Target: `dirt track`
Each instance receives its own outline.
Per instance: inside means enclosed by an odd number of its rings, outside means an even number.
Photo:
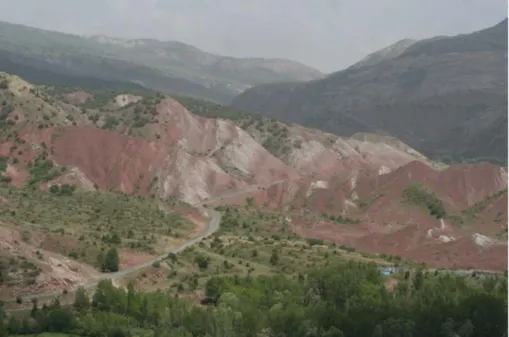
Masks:
[[[202,211],[205,216],[210,217],[210,220],[206,229],[200,235],[169,251],[164,254],[145,262],[114,273],[103,273],[98,279],[82,285],[85,289],[93,289],[101,280],[108,279],[112,280],[113,282],[129,274],[151,266],[155,262],[166,258],[169,253],[178,253],[182,251],[214,233],[219,229],[221,217],[220,213],[216,211],[203,208],[202,205],[212,201],[216,201],[251,192],[262,186],[255,186],[249,189],[228,194],[212,198],[200,203],[192,205]],[[36,298],[43,298],[54,297],[62,295],[62,291],[55,291],[53,292],[46,292],[37,294],[22,296],[22,301],[25,303]],[[15,302],[17,298],[11,298],[2,301],[6,303],[11,302]],[[284,180],[274,182],[263,187],[271,186],[286,181]],[[16,311],[27,310],[25,309],[15,309],[7,311]]]
[[[210,220],[205,231],[198,236],[173,249],[165,254],[152,259],[142,264],[136,265],[120,271],[112,273],[103,273],[99,279],[82,285],[86,289],[94,288],[101,280],[108,279],[114,281],[139,270],[150,266],[155,262],[160,260],[166,258],[169,253],[178,253],[190,246],[211,235],[219,229],[221,215],[219,212],[212,210],[202,210],[206,216],[210,216]],[[58,291],[54,292],[48,292],[24,296],[21,297],[24,303],[35,298],[52,297],[61,295],[63,291]],[[16,298],[11,298],[3,301],[4,302],[12,302],[16,301]]]

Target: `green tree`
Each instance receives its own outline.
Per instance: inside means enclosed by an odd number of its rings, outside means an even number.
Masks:
[[[325,333],[322,334],[322,337],[343,337],[345,336],[342,330],[339,329],[334,326],[330,327]]]
[[[279,262],[279,255],[277,251],[278,250],[273,250],[272,253],[270,260],[270,263],[273,265],[277,265]]]
[[[201,255],[196,256],[195,261],[196,265],[197,264],[200,269],[207,269],[208,267],[209,262],[209,258],[205,257],[206,256],[199,254]]]
[[[101,269],[102,272],[115,272],[119,270],[119,256],[116,248],[114,247],[109,249],[104,258],[102,262]]]
[[[5,316],[3,306],[3,304],[0,304],[0,337],[7,337],[8,335],[7,326],[6,328],[5,321]]]
[[[80,312],[88,310],[90,306],[90,301],[88,296],[84,287],[79,287],[76,292],[74,306],[75,309]]]
[[[474,334],[474,327],[471,321],[468,319],[461,325],[458,331],[458,335],[461,337],[472,337]]]
[[[68,332],[73,328],[74,324],[74,317],[71,311],[67,309],[63,308],[56,308],[49,313],[47,322],[48,326],[48,330],[54,332]]]
[[[58,185],[51,185],[50,189],[49,190],[50,192],[54,194],[58,194],[60,193],[60,189]]]

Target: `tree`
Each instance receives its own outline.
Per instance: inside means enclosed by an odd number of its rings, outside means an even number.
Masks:
[[[85,290],[82,286],[78,288],[76,292],[74,306],[76,310],[81,312],[85,311],[89,308],[90,304],[90,301],[88,296]]]
[[[60,193],[60,189],[58,185],[51,185],[50,189],[49,190],[50,192],[54,194],[58,194]]]
[[[413,321],[401,318],[390,318],[386,320],[380,325],[376,326],[372,337],[412,337],[415,329],[415,324]]]
[[[114,246],[113,248],[109,249],[101,264],[101,271],[104,272],[115,272],[119,270],[119,258],[117,250]]]
[[[344,337],[344,335],[343,331],[339,329],[334,326],[330,327],[325,333],[322,334],[323,337]]]
[[[74,325],[74,317],[71,311],[67,309],[63,308],[59,308],[52,310],[48,316],[48,323],[47,321],[49,331],[58,332],[67,332],[71,330]]]
[[[8,335],[7,327],[5,325],[5,317],[3,308],[3,304],[0,304],[0,337],[7,337]]]
[[[200,269],[206,269],[208,268],[209,260],[208,258],[202,255],[198,255],[197,257],[196,255],[195,261]]]
[[[270,260],[270,263],[273,265],[277,265],[279,261],[279,256],[277,251],[275,250],[273,250]]]
[[[33,298],[35,299],[32,299],[33,307],[32,305],[31,313],[31,317],[34,318],[37,316],[38,310],[38,303],[37,298]]]
[[[455,337],[456,335],[454,331],[454,321],[450,318],[448,318],[441,326],[441,337]]]
[[[474,334],[474,327],[471,321],[470,320],[466,320],[461,326],[458,331],[458,335],[461,337],[472,337]]]

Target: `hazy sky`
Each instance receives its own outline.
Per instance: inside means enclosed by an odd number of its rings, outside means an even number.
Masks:
[[[78,34],[103,34],[121,37],[150,37],[165,40],[177,40],[191,44],[208,51],[225,55],[244,57],[279,57],[293,59],[327,72],[340,69],[353,63],[371,52],[404,38],[420,38],[469,32],[495,24],[507,16],[507,0],[177,0],[0,0],[0,20]]]

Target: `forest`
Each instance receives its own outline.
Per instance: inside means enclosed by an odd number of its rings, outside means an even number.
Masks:
[[[46,332],[59,332],[77,336],[106,337],[140,336],[167,337],[253,337],[257,336],[284,337],[496,337],[507,336],[507,276],[485,277],[473,274],[468,276],[420,271],[410,272],[392,279],[396,284],[389,285],[387,277],[381,275],[375,264],[349,261],[335,264],[292,277],[282,275],[241,277],[235,276],[210,278],[203,289],[208,305],[201,305],[162,291],[150,292],[138,292],[131,283],[124,289],[114,287],[109,280],[102,280],[90,298],[83,288],[77,290],[74,305],[65,307],[57,299],[50,305],[39,306],[35,301],[29,315],[14,315],[1,311],[0,336],[25,335]]]

